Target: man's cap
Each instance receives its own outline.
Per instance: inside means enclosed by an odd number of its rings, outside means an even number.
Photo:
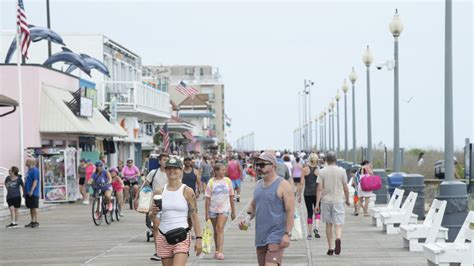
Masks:
[[[271,163],[276,166],[277,165],[276,158],[274,154],[269,152],[263,152],[258,158],[258,160],[262,160],[267,161]]]
[[[171,157],[167,162],[165,166],[165,168],[181,168],[179,169],[183,168],[183,164],[182,164],[181,160],[180,160],[177,158]]]
[[[96,167],[103,166],[103,162],[101,161],[97,161],[95,164]]]
[[[184,160],[193,160],[192,156],[191,156],[188,155],[184,157]]]

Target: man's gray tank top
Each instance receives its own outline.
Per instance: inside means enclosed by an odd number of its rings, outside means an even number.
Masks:
[[[260,179],[257,183],[254,192],[254,198],[256,205],[256,217],[255,222],[256,226],[255,235],[255,243],[257,247],[264,246],[268,244],[273,244],[280,243],[286,228],[286,215],[283,200],[278,197],[277,192],[279,186],[283,179],[284,178],[278,176],[269,187],[264,187],[264,181]]]

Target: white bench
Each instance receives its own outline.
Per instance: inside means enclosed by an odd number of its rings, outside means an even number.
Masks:
[[[444,243],[448,238],[448,229],[440,226],[443,218],[447,202],[434,199],[429,211],[423,223],[424,224],[416,224],[400,225],[400,232],[403,238],[403,248],[409,248],[410,251],[423,251],[423,244],[431,243],[440,242]]]
[[[395,188],[395,190],[390,199],[387,205],[385,206],[372,207],[370,210],[370,214],[372,218],[372,224],[378,227],[382,227],[381,218],[381,212],[386,211],[395,210],[399,210],[400,208],[404,192],[404,190],[403,189]]]
[[[454,242],[452,243],[432,243],[423,245],[424,255],[428,261],[428,265],[448,265],[452,263],[460,264],[461,266],[474,265],[474,211],[470,211]]]
[[[381,212],[381,221],[383,226],[383,230],[388,234],[398,234],[400,229],[396,227],[399,225],[416,224],[418,215],[412,213],[418,194],[412,191],[411,191],[402,206],[399,210],[395,210],[385,211]]]

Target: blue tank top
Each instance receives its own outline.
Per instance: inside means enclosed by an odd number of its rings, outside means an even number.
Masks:
[[[187,173],[183,171],[182,183],[193,189],[193,191],[197,192],[196,191],[196,189],[197,177],[195,173],[193,168],[190,173]]]
[[[107,172],[103,170],[99,176],[95,171],[92,175],[92,179],[94,180],[95,186],[99,186],[100,183],[102,183],[106,184],[108,181],[106,173]]]
[[[280,243],[286,228],[286,217],[283,200],[278,197],[277,192],[279,186],[283,179],[282,177],[277,177],[269,187],[264,187],[264,183],[263,180],[259,180],[256,185],[254,192],[254,198],[256,205],[256,209],[255,222],[256,226],[255,235],[255,245],[258,247],[264,246],[268,244],[273,244]]]

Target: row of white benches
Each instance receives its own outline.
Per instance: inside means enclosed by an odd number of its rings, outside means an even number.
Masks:
[[[451,263],[457,263],[461,265],[474,265],[474,211],[470,211],[454,242],[452,243],[446,243],[448,236],[448,229],[441,226],[445,211],[447,202],[435,199],[432,204],[423,224],[417,224],[417,215],[412,213],[418,194],[411,191],[402,205],[402,201],[404,190],[396,188],[387,206],[371,208],[372,224],[380,228],[388,234],[402,234],[403,246],[411,251],[423,251],[429,265],[448,265]]]

